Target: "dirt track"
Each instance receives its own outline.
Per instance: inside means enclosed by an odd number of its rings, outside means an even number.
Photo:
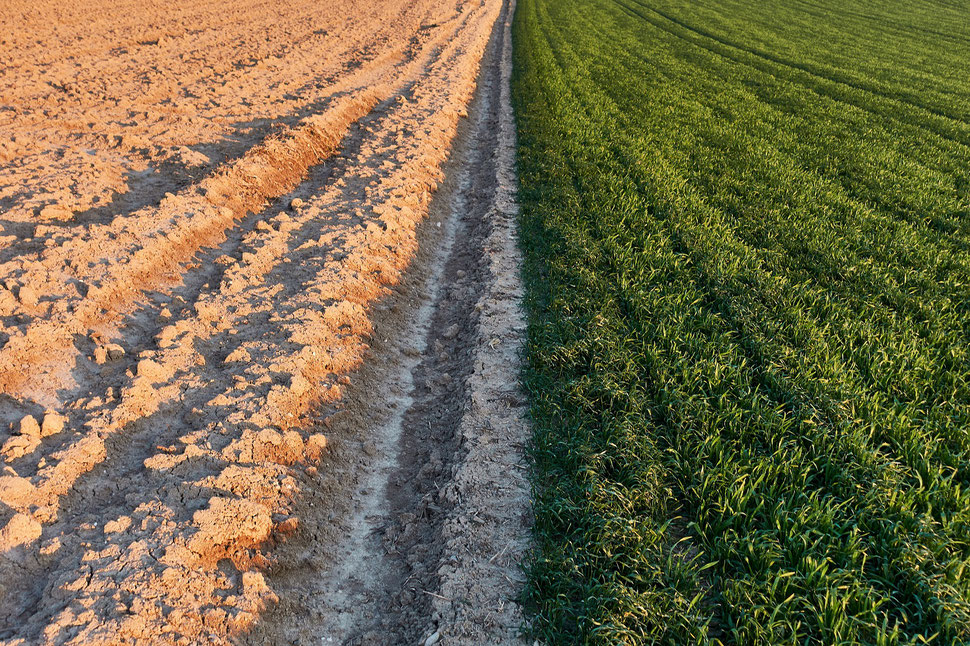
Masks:
[[[3,473],[0,477],[0,637],[7,643],[220,643],[239,638],[259,643],[514,643],[520,616],[511,602],[529,514],[521,456],[523,404],[515,384],[522,331],[514,238],[511,117],[507,99],[509,7],[498,1],[350,2],[216,2],[139,3],[6,3],[0,15],[0,384]]]

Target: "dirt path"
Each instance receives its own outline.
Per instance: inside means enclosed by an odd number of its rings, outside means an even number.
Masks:
[[[500,0],[318,3],[290,0],[277,12],[247,1],[139,3],[78,14],[58,1],[0,9],[0,86],[3,90],[0,151],[0,421],[11,430],[0,439],[0,639],[5,643],[221,643],[236,639],[268,643],[513,643],[520,619],[513,599],[528,522],[528,494],[521,462],[522,400],[516,388],[521,333],[512,190],[512,132],[507,93],[510,8]]]

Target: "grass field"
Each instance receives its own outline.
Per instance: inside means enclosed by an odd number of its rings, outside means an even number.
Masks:
[[[537,634],[549,643],[898,644],[970,644],[970,366],[970,10],[966,2],[861,0],[518,0],[513,98],[517,113],[530,329],[528,382],[536,425],[536,546],[527,598]]]

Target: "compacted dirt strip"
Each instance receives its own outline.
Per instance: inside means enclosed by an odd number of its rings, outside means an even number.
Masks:
[[[513,638],[519,623],[512,599],[528,506],[521,466],[521,399],[514,387],[521,320],[513,278],[510,117],[507,113],[507,7],[500,0],[312,3],[190,2],[85,4],[84,13],[44,0],[0,8],[0,90],[0,156],[0,284],[0,420],[10,432],[0,438],[0,638],[6,643],[220,643],[249,634],[260,643],[439,641],[463,633],[486,644]],[[495,515],[494,488],[506,492],[507,509]],[[464,120],[477,85],[472,120]]]

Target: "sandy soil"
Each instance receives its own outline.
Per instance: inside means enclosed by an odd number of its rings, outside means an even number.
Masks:
[[[521,450],[525,432],[516,378],[522,330],[513,227],[511,120],[507,96],[509,7],[499,0],[215,2],[182,0],[160,2],[15,0],[0,6],[0,429],[0,613],[2,643],[422,643],[513,643],[520,620],[513,598],[529,517]]]

